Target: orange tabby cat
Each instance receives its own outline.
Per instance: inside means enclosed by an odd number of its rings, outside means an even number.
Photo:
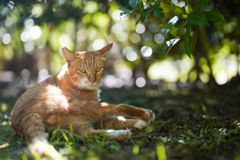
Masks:
[[[51,132],[54,131],[61,121],[61,128],[64,129],[69,130],[69,123],[71,122],[75,133],[84,136],[88,138],[91,135],[99,135],[106,133],[106,140],[115,139],[122,140],[127,139],[131,136],[131,132],[127,130],[94,130],[91,124],[96,121],[98,126],[99,126],[101,120],[104,128],[119,128],[134,127],[139,128],[147,126],[147,122],[153,122],[155,118],[154,113],[150,110],[138,108],[128,105],[122,104],[116,105],[103,102],[98,102],[98,87],[104,74],[106,67],[105,62],[107,55],[113,44],[109,44],[100,50],[93,52],[84,51],[75,53],[75,54],[66,48],[62,49],[65,59],[67,63],[62,68],[60,72],[56,75],[47,79],[41,83],[27,90],[17,101],[12,111],[12,120],[11,127],[19,134],[24,134],[27,140],[30,144],[29,146],[30,150],[34,150],[41,154],[49,152],[59,158],[60,156],[57,151],[48,144],[46,138],[45,127],[49,128]],[[137,119],[120,120],[116,117],[118,115],[136,118]]]

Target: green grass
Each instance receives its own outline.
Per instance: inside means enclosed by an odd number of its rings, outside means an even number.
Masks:
[[[208,89],[203,90],[193,89],[189,90],[187,95],[181,95],[181,89],[164,91],[160,90],[146,89],[135,89],[130,91],[118,90],[116,94],[109,96],[105,90],[102,94],[102,101],[116,104],[121,103],[130,104],[144,108],[152,109],[156,115],[156,121],[152,123],[147,127],[143,129],[132,128],[133,135],[130,140],[123,142],[119,142],[115,140],[105,141],[103,135],[86,139],[79,135],[74,134],[71,129],[69,131],[58,129],[49,135],[49,141],[59,152],[62,155],[68,159],[83,159],[100,160],[115,159],[122,160],[129,159],[133,160],[164,159],[185,159],[234,159],[238,160],[240,156],[240,120],[239,93],[231,88],[219,88],[210,90]],[[9,123],[5,121],[0,128],[0,159],[31,159],[27,153],[26,147],[27,147],[25,138],[14,134],[13,130],[9,127]],[[8,115],[11,109],[8,108],[4,113]],[[9,106],[7,101],[3,102]]]

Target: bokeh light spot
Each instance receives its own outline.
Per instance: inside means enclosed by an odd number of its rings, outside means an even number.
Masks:
[[[104,80],[104,85],[108,87],[109,88],[114,88],[116,81],[116,80],[115,76],[111,75],[107,75]]]
[[[4,34],[2,38],[2,42],[5,44],[9,44],[11,40],[11,35],[9,33],[5,33],[7,34]]]
[[[148,31],[144,32],[142,35],[142,39],[145,41],[151,41],[152,39],[152,33]]]
[[[158,33],[160,34],[156,34],[154,37],[155,42],[159,44],[163,43],[164,42],[164,38],[162,34]]]
[[[226,73],[225,72],[221,72],[223,73],[219,73],[218,76],[217,74],[215,78],[217,83],[220,85],[221,85],[225,84],[228,80],[228,77]]]
[[[97,11],[98,9],[98,3],[93,1],[90,1],[86,3],[84,9],[85,12],[89,13],[93,13]]]
[[[44,69],[41,69],[39,72],[38,77],[38,81],[37,79],[38,83],[39,83],[48,78],[49,78],[49,74],[48,70]]]
[[[126,57],[127,52],[132,51],[134,49],[132,47],[126,46],[128,47],[124,47],[124,49],[122,51],[123,55],[125,55]]]
[[[27,41],[24,45],[24,49],[27,54],[31,55],[33,50],[34,50],[34,43],[31,41]]]
[[[151,23],[148,27],[151,32],[156,33],[160,30],[159,29],[158,24],[154,23]]]
[[[105,41],[101,39],[96,39],[93,43],[92,45],[93,49],[98,50],[102,48],[107,44],[106,41]]]
[[[123,79],[130,79],[132,76],[132,72],[129,68],[123,67],[122,68],[118,68],[117,71],[117,75]]]
[[[25,31],[21,33],[20,38],[23,42],[25,42],[29,40],[30,36],[28,32],[26,31]]]
[[[137,33],[141,34],[145,32],[145,26],[142,24],[138,24],[136,30]]]
[[[137,58],[138,57],[136,52],[134,51],[130,51],[126,54],[126,58],[130,61],[135,61]]]
[[[144,45],[141,49],[141,53],[142,55],[145,59],[149,59],[152,55],[152,51],[153,52],[151,47],[145,46]]]
[[[30,73],[28,69],[23,69],[21,73],[22,78],[25,80],[29,79],[30,75]]]
[[[30,34],[33,39],[36,39],[40,38],[41,34],[41,30],[39,26],[35,26],[30,29]]]
[[[128,34],[127,33],[123,31],[124,32],[122,32],[118,34],[117,35],[117,39],[121,42],[125,42],[128,38]]]
[[[6,27],[10,27],[12,24],[12,18],[7,18],[5,21],[5,25]]]
[[[140,88],[145,86],[146,84],[146,80],[142,77],[140,77],[136,79],[136,83],[137,87],[139,87]]]
[[[138,43],[140,40],[141,39],[139,34],[135,33],[132,33],[129,38],[131,39],[129,40],[133,43]]]
[[[118,23],[117,23],[113,25],[111,29],[113,33],[118,34],[119,32],[120,34],[123,29],[122,25]]]
[[[33,16],[35,17],[39,17],[42,13],[42,7],[41,9],[40,5],[37,5],[33,7],[32,11],[31,11]]]
[[[24,22],[24,27],[25,25],[26,29],[31,29],[34,25],[34,20],[32,19],[26,19]]]

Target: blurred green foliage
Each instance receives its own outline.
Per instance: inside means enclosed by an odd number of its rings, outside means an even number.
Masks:
[[[108,43],[114,43],[108,64],[109,68],[106,75],[115,75],[109,78],[115,78],[114,84],[110,88],[118,88],[124,86],[133,86],[135,83],[139,88],[148,84],[155,84],[160,80],[171,82],[181,81],[182,82],[195,82],[199,80],[205,83],[215,81],[219,84],[223,84],[235,77],[239,75],[239,50],[239,29],[237,28],[239,21],[237,5],[240,1],[236,0],[229,2],[210,0],[181,0],[134,0],[108,1],[104,0],[98,1],[67,0],[46,1],[38,0],[34,1],[28,0],[2,0],[0,3],[0,54],[1,60],[0,67],[0,71],[13,71],[16,76],[25,80],[30,79],[34,81],[38,78],[39,81],[53,74],[57,74],[64,63],[61,48],[65,46],[74,51],[87,50],[95,50],[99,49]],[[129,77],[125,82],[124,73]],[[187,55],[193,59],[190,59],[184,55]],[[116,74],[111,71],[114,69]]]

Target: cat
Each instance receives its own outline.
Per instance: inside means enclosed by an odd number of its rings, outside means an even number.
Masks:
[[[130,105],[122,104],[116,105],[98,101],[98,87],[104,74],[106,67],[105,61],[109,52],[113,45],[112,43],[97,51],[83,51],[75,53],[66,48],[62,48],[63,53],[66,63],[58,74],[49,78],[27,90],[17,101],[11,113],[11,126],[18,135],[24,134],[29,144],[30,151],[35,151],[41,154],[48,155],[49,151],[54,157],[60,157],[60,154],[52,147],[47,143],[47,134],[44,129],[47,128],[51,131],[54,131],[61,122],[61,129],[70,130],[69,124],[71,123],[73,127],[73,132],[77,134],[82,135],[88,138],[92,135],[98,136],[104,133],[106,134],[106,140],[116,139],[121,141],[129,138],[132,134],[129,130],[123,130],[127,127],[134,127],[139,128],[146,127],[151,122],[155,121],[155,114],[150,110],[138,108]],[[125,116],[137,119],[127,119],[123,120],[113,116]],[[105,130],[99,129],[94,129],[92,125],[93,121],[100,129],[102,125]],[[122,128],[119,130],[106,130],[111,128]]]

